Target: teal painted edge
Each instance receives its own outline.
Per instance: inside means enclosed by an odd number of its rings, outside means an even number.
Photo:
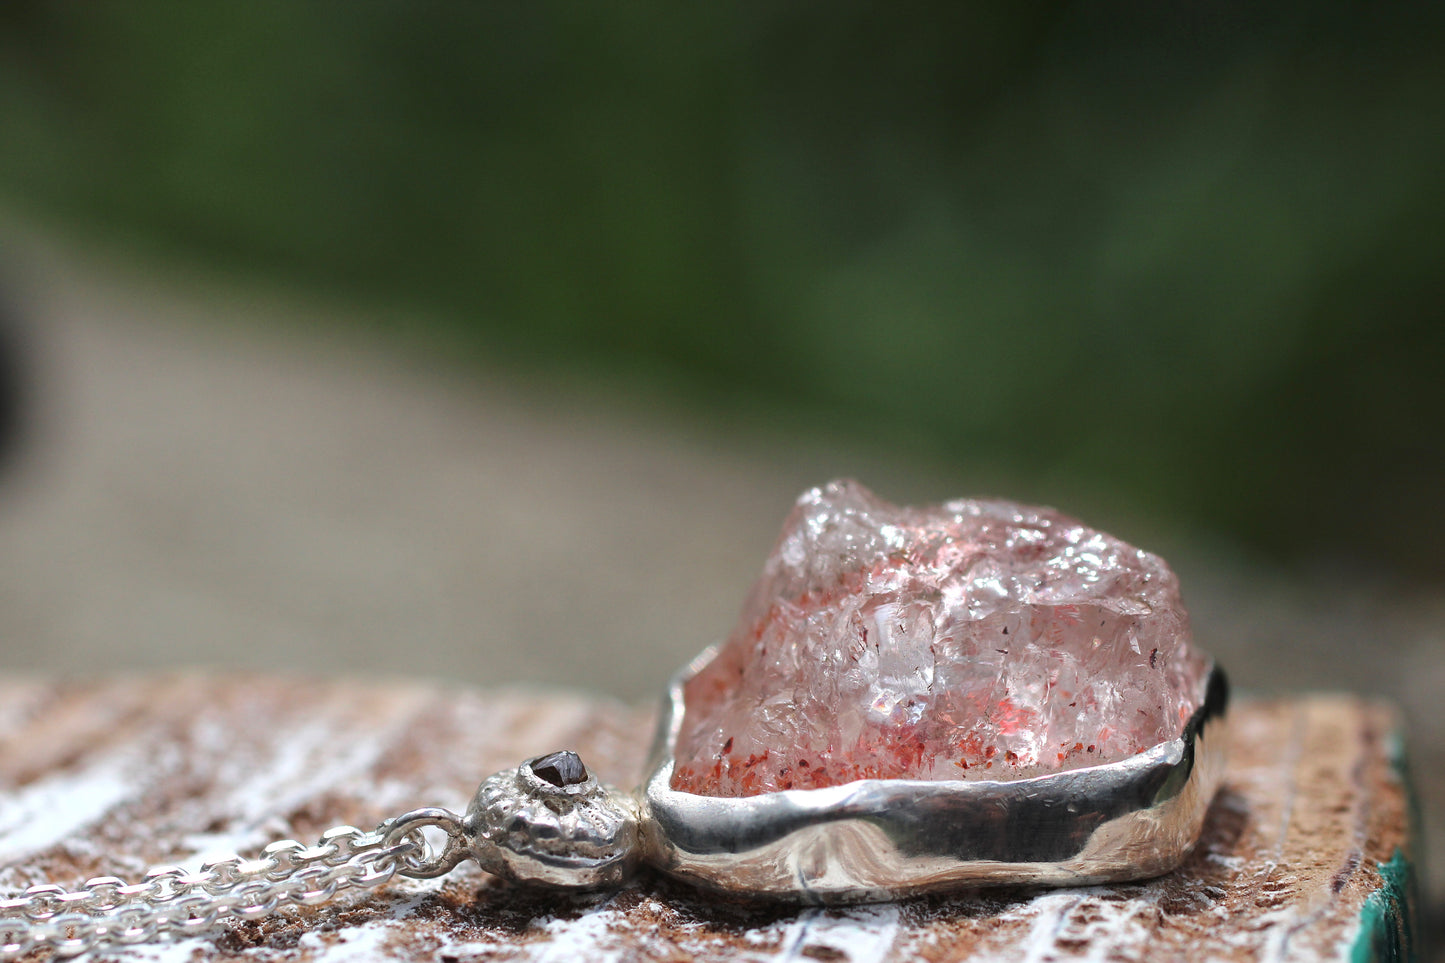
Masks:
[[[1351,963],[1414,963],[1420,952],[1417,927],[1418,886],[1413,864],[1398,847],[1388,863],[1376,864],[1381,877],[1381,886],[1367,898],[1360,914],[1360,927],[1350,953]],[[1418,847],[1419,841],[1413,838],[1413,828],[1421,825],[1418,803],[1409,774],[1407,746],[1403,732],[1397,729],[1386,738],[1386,748],[1391,765],[1403,785],[1410,811],[1412,834],[1410,845]]]
[[[1398,848],[1388,863],[1377,864],[1382,880],[1381,886],[1366,899],[1360,915],[1360,927],[1350,952],[1351,963],[1410,963],[1416,959],[1417,942],[1415,938],[1415,882],[1412,864]]]

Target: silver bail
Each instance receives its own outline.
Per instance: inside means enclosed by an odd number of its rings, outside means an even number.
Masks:
[[[638,809],[632,796],[600,783],[575,753],[564,751],[529,759],[514,769],[503,770],[482,781],[461,823],[467,847],[485,871],[516,882],[567,888],[605,887],[622,883],[637,864],[639,850]]]

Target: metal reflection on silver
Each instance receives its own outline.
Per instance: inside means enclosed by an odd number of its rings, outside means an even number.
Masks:
[[[590,773],[578,784],[557,786],[536,775],[531,759],[514,768],[497,773],[482,782],[461,824],[474,856],[486,871],[517,882],[566,888],[585,888],[619,884],[629,876],[639,854],[637,808],[634,797],[602,784]]]
[[[1213,666],[1201,686],[1200,705],[1179,737],[1115,763],[1013,781],[864,780],[822,789],[781,791],[746,797],[710,797],[672,790],[674,751],[684,712],[683,686],[713,655],[709,649],[673,679],[665,699],[648,778],[640,789],[642,858],[664,872],[703,887],[728,893],[821,903],[886,900],[914,894],[986,884],[1078,885],[1146,878],[1175,869],[1197,840],[1207,808],[1222,777],[1227,686],[1223,673]]]

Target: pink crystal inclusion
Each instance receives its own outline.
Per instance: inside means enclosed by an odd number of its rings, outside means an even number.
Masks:
[[[891,505],[855,482],[837,481],[802,494],[745,605],[739,624],[711,661],[685,685],[685,714],[675,753],[673,789],[710,796],[744,796],[773,791],[824,787],[867,778],[1009,780],[1114,761],[1177,737],[1199,703],[1206,663],[1191,647],[1189,623],[1176,578],[1163,560],[1052,510],[1003,501],[963,499],[921,509]]]

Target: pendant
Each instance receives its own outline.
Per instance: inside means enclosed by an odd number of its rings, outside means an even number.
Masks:
[[[835,482],[801,496],[728,641],[705,651],[673,679],[666,693],[647,778],[635,795],[600,784],[570,751],[539,757],[484,780],[455,835],[455,858],[475,857],[486,870],[519,882],[567,887],[616,886],[641,863],[704,888],[737,895],[815,903],[870,901],[985,884],[1075,885],[1145,878],[1174,869],[1194,844],[1223,769],[1222,725],[1228,690],[1222,672],[1194,650],[1176,578],[1162,560],[1051,510],[998,501],[959,500],[920,510],[890,505],[852,482]]]
[[[553,752],[484,779],[464,815],[437,808],[414,809],[367,832],[346,825],[328,830],[314,847],[282,839],[253,859],[229,858],[190,869],[159,866],[136,883],[96,876],[74,891],[43,883],[0,901],[0,959],[45,949],[64,954],[203,931],[225,918],[255,919],[286,905],[316,905],[343,889],[386,885],[395,875],[432,879],[473,858],[490,873],[525,884],[578,888],[621,885],[641,863],[710,891],[811,904],[879,900],[985,884],[1084,884],[1144,878],[1174,869],[1194,844],[1223,769],[1224,676],[1194,649],[1174,573],[1160,559],[1053,511],[999,501],[960,500],[921,510],[890,505],[854,483],[836,482],[801,496],[729,639],[703,653],[672,680],[664,700],[648,776],[635,794],[602,785],[574,752]]]

